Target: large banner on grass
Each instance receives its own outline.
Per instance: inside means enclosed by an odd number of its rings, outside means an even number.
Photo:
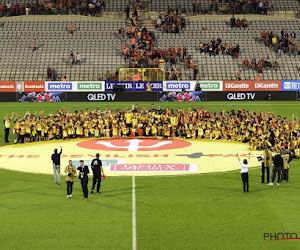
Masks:
[[[223,81],[223,91],[281,91],[281,81]]]

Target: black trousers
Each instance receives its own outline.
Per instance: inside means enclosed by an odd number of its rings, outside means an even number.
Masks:
[[[274,168],[273,170],[272,177],[272,182],[273,184],[276,178],[276,174],[278,177],[278,183],[282,182],[281,181],[281,176],[282,170],[278,168]]]
[[[93,191],[96,184],[97,182],[97,192],[100,192],[101,180],[101,178],[102,180],[101,175],[94,175],[93,178],[93,182],[92,189]]]
[[[289,169],[284,169],[283,172],[283,180],[286,180],[287,183],[289,179]]]
[[[249,192],[249,180],[248,173],[243,173],[241,174],[243,185],[243,191],[245,192]]]
[[[8,137],[9,139],[9,135],[10,129],[8,128],[6,129],[5,130],[5,141],[6,143],[9,142]]]
[[[66,181],[67,185],[67,195],[71,195],[72,194],[73,186],[73,182],[69,181]]]
[[[82,189],[84,197],[84,198],[88,198],[88,178],[84,178],[82,179],[81,180]]]
[[[270,167],[265,167],[265,165],[266,164],[262,163],[262,171],[261,182],[264,183],[265,181],[265,172],[267,172],[267,181],[269,184],[270,178]]]

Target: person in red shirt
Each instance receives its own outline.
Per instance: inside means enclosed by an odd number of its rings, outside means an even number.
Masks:
[[[35,39],[33,42],[33,52],[37,50],[37,43]]]
[[[247,70],[248,70],[249,64],[249,60],[246,58],[245,57],[243,64],[244,71]]]
[[[187,57],[187,48],[188,47],[184,46],[183,51],[183,59]]]

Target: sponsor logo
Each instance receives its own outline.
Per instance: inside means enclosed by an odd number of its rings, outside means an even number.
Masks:
[[[207,82],[199,81],[195,83],[197,84],[195,85],[200,84],[200,86],[203,92],[204,91],[217,91],[222,90],[222,87],[223,83],[221,82]]]
[[[105,91],[112,91],[114,85],[125,85],[125,91],[134,91],[141,92],[146,91],[146,86],[148,82],[142,81],[138,82],[106,82],[105,85]],[[151,87],[152,91],[162,91],[163,89],[162,82],[150,82]]]
[[[146,86],[147,85],[143,82],[136,82],[135,85],[135,90],[138,91],[144,91]]]
[[[262,81],[258,82],[254,81],[224,81],[223,84],[223,90],[226,91],[281,91],[281,82],[279,81]]]
[[[106,139],[102,140],[96,140],[81,142],[76,145],[83,148],[99,150],[114,151],[127,151],[131,152],[142,151],[147,151],[166,150],[182,148],[190,146],[191,144],[190,142],[186,141],[172,139],[168,140],[152,139]]]
[[[116,94],[105,93],[93,94],[91,93],[87,95],[87,99],[90,101],[114,101],[116,97]]]
[[[45,90],[45,86],[44,82],[26,82],[25,80],[24,85],[24,92],[39,91],[43,91]]]
[[[255,87],[256,91],[258,89],[278,89],[280,85],[277,83],[255,83]]]
[[[228,93],[227,95],[227,99],[230,100],[254,100],[256,95],[255,93]]]
[[[172,163],[168,164],[164,163],[165,164],[161,164],[157,163],[159,164],[112,164],[110,167],[110,171],[127,172],[193,172],[197,171],[197,167],[193,164],[184,164]]]
[[[133,82],[106,82],[105,85],[105,91],[111,91],[113,90],[113,86],[116,85],[125,85],[125,90],[128,91],[132,91],[134,90],[133,86]]]
[[[163,87],[162,82],[150,82],[151,87],[152,91],[162,91],[163,89]]]
[[[191,83],[189,82],[166,82],[165,85],[166,86],[165,89],[166,91],[171,90],[180,90],[184,89],[189,90],[191,89]]]
[[[250,85],[245,83],[226,83],[225,86],[226,89],[249,89],[250,87]]]
[[[282,81],[282,90],[291,91],[300,91],[300,81],[296,81],[298,80],[294,81]]]
[[[48,91],[68,91],[72,90],[72,82],[48,82],[47,85]]]
[[[77,89],[78,91],[83,90],[88,90],[86,91],[93,90],[102,90],[103,83],[101,82],[78,82],[77,85]]]
[[[0,82],[0,92],[12,92],[16,91],[16,82]]]

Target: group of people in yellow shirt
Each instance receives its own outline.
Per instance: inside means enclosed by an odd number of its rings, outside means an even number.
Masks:
[[[137,104],[132,111],[127,107],[123,110],[111,110],[107,107],[102,111],[98,108],[93,111],[88,109],[72,112],[63,107],[54,114],[44,114],[44,110],[37,114],[32,114],[28,112],[23,116],[17,115],[14,124],[15,143],[21,142],[22,143],[45,140],[81,138],[92,138],[109,137],[116,138],[125,137],[146,136],[172,138],[199,139],[218,140],[249,143],[249,149],[254,150],[264,149],[266,145],[271,146],[276,150],[286,147],[290,150],[294,150],[299,156],[300,135],[300,121],[293,116],[292,122],[281,116],[274,117],[274,115],[269,113],[251,112],[243,110],[227,112],[225,111],[218,112],[213,112],[207,109],[195,107],[185,110],[180,108],[176,110],[168,109],[154,108],[153,104],[148,111],[144,106],[141,110]]]

